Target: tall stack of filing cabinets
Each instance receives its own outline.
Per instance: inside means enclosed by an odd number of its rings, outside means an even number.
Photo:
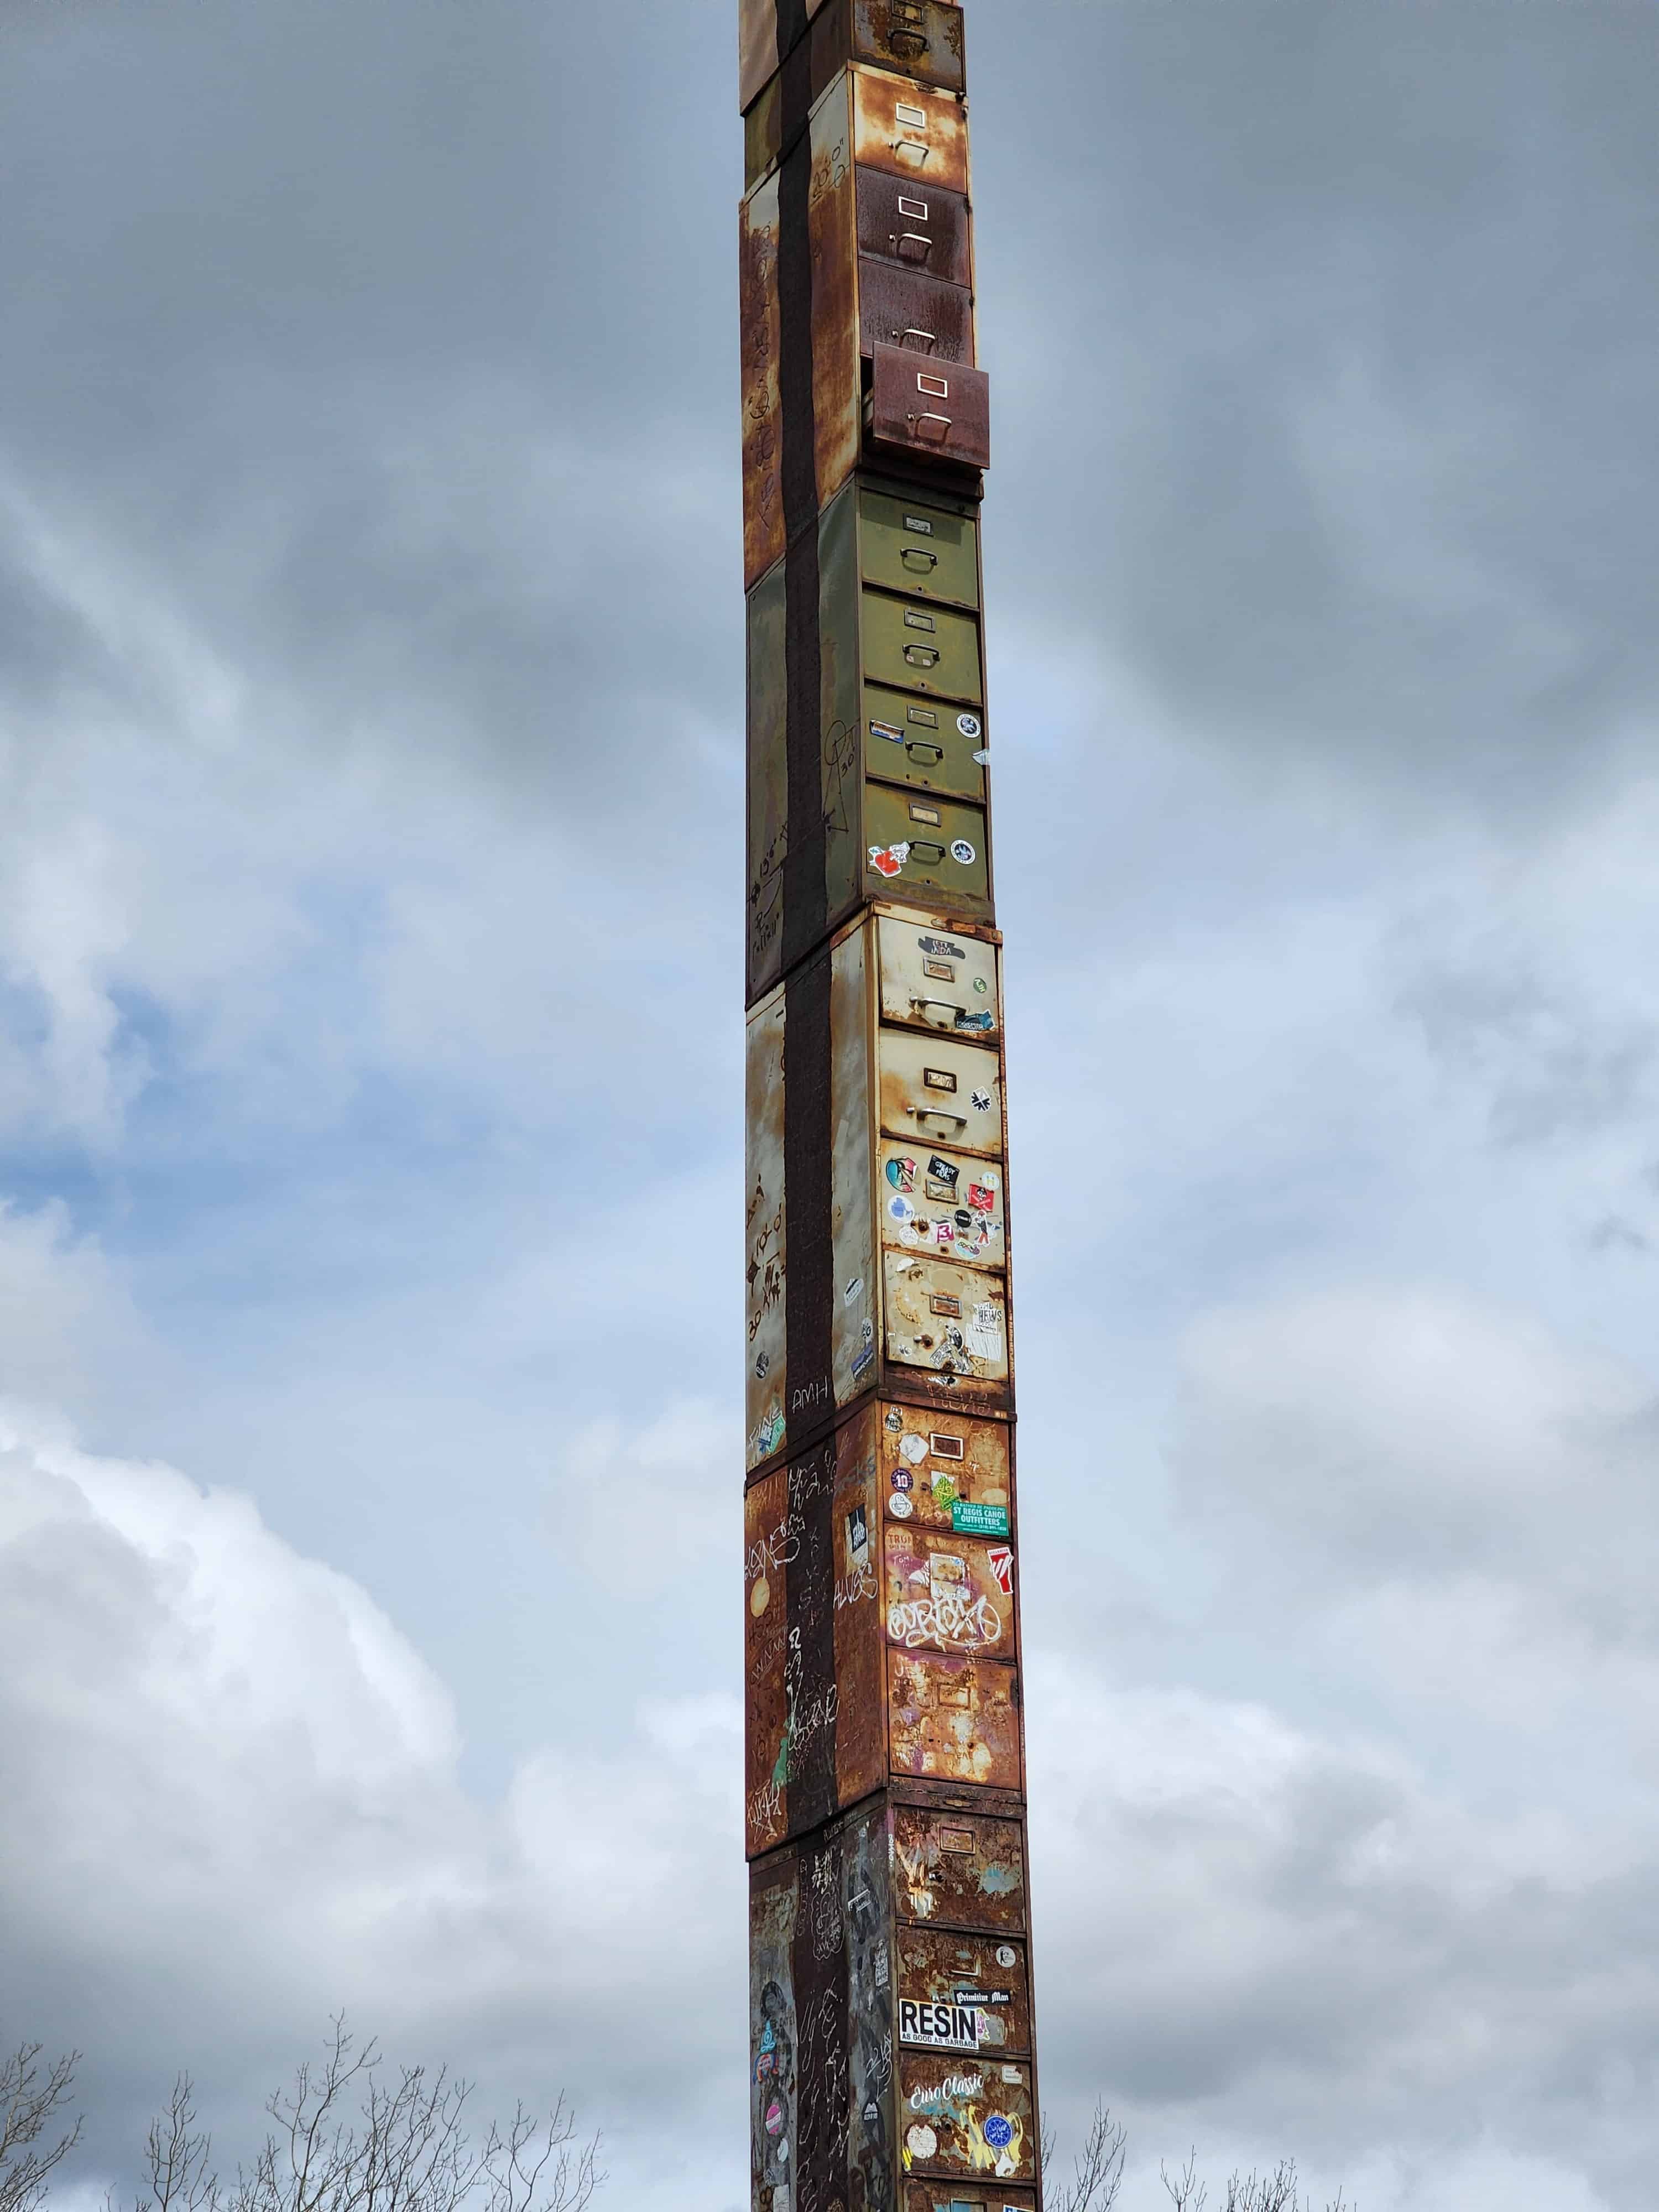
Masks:
[[[740,217],[744,532],[747,605],[746,1846],[750,1865],[751,2212],[1038,2212],[1038,2122],[1026,1874],[1000,942],[994,923],[979,516],[989,434],[986,378],[976,364],[963,8],[948,0],[739,0],[746,183]]]

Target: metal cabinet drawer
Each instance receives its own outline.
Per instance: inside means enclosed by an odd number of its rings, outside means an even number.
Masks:
[[[896,347],[927,360],[972,365],[975,349],[972,294],[966,287],[864,254],[858,259],[860,354],[870,358],[878,345]]]
[[[928,602],[878,592],[866,587],[860,606],[863,674],[871,680],[902,689],[979,703],[983,696],[978,622],[973,616]]]
[[[848,60],[866,64],[959,94],[965,89],[964,19],[956,0],[807,0],[799,20],[809,42],[806,71],[811,97],[815,99]],[[739,103],[748,124],[758,109],[770,118],[781,111],[781,87],[776,76],[780,64],[800,40],[780,41],[777,0],[740,0],[739,47]]]
[[[921,185],[876,169],[856,172],[857,234],[860,252],[962,287],[971,284],[970,216],[967,196],[935,185]]]
[[[863,790],[866,881],[869,894],[940,891],[984,900],[989,897],[984,810],[954,801],[941,794],[886,787],[870,781]]]
[[[1006,1382],[1009,1371],[1005,1291],[1002,1279],[933,1258],[884,1253],[885,1352],[889,1362],[989,1382]]]
[[[888,1522],[884,1535],[883,1608],[888,1640],[900,1649],[1013,1658],[1016,1646],[1012,1546]]]
[[[1006,1939],[941,1929],[901,1927],[897,1941],[900,2041],[915,2045],[998,2057],[1031,2051],[1031,2017],[1024,1946]]]
[[[979,710],[961,710],[954,702],[919,698],[881,685],[866,684],[863,692],[866,769],[870,775],[922,789],[983,803],[986,782],[984,731]]]
[[[980,605],[977,524],[971,517],[910,498],[863,488],[859,493],[860,553],[861,574],[866,581],[892,591],[976,610]]]
[[[942,1146],[919,1146],[912,1139],[884,1138],[878,1153],[878,1191],[882,1242],[887,1249],[923,1254],[975,1267],[999,1271],[1006,1266],[1006,1240],[1002,1177],[1000,1169]]]
[[[991,1043],[1000,1031],[999,956],[996,945],[963,933],[946,934],[895,915],[882,915],[878,922],[880,1018]]]
[[[955,1533],[1006,1538],[1011,1534],[1012,1496],[1008,1431],[1000,1423],[969,1420],[942,1412],[889,1407],[878,1431],[879,1457],[878,1486],[890,1518]]]
[[[963,105],[949,93],[930,90],[921,85],[861,70],[852,72],[854,164],[965,194],[969,191],[967,117]]]
[[[872,444],[908,453],[923,453],[982,470],[989,467],[989,380],[985,373],[965,364],[921,360],[903,348],[878,343],[872,355],[872,380],[865,410]]]
[[[970,1927],[1003,1935],[1023,1933],[1027,1926],[1024,1839],[1018,1823],[959,1810],[895,1805],[891,1813],[895,1905],[901,1918],[927,1923]]]
[[[890,1761],[894,1772],[1012,1790],[1019,1789],[1022,1771],[1018,1669],[1010,1662],[894,1650],[889,1647]],[[949,2076],[961,2068],[961,2060],[906,2053],[901,2062],[900,2094],[907,2121],[924,2114],[938,2146],[928,2161],[968,2173],[994,2172],[997,2152],[988,2150],[974,2114],[983,2116],[983,2106],[969,2105],[960,2142],[945,2120],[957,2106]],[[1005,2080],[998,2084],[998,2104],[1010,2115],[1022,2112],[1029,2132],[1030,2099]],[[1024,2145],[1018,2178],[1028,2178],[1035,2169],[1032,2150]]]
[[[1003,1134],[1000,1057],[995,1050],[911,1032],[884,1029],[878,1037],[879,1119],[882,1133],[999,1158],[1002,1152]]]

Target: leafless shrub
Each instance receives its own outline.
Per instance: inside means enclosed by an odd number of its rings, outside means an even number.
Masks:
[[[46,2195],[49,2176],[79,2140],[82,2124],[78,2117],[52,2141],[52,2126],[70,2097],[80,2053],[72,2052],[42,2065],[40,2044],[23,2044],[0,2061],[0,2212],[33,2212]]]
[[[1073,2178],[1048,2199],[1054,2212],[1109,2212],[1116,2204],[1121,2184],[1127,2130],[1113,2118],[1109,2108],[1103,2103],[1096,2107],[1083,2148],[1074,2163]],[[1042,2165],[1046,2176],[1053,2163],[1053,2137],[1044,2135]]]

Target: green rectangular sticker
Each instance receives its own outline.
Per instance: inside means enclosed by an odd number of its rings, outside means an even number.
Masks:
[[[951,1504],[952,1533],[991,1536],[1006,1536],[1010,1531],[1007,1508],[959,1500]]]

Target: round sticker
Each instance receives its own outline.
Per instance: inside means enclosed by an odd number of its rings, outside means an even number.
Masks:
[[[950,849],[951,858],[959,864],[966,866],[973,863],[976,858],[975,848],[966,839],[958,839],[952,842]]]
[[[913,1502],[909,1496],[902,1492],[894,1492],[890,1498],[890,1510],[893,1516],[903,1521],[911,1517],[914,1509]]]
[[[974,977],[972,987],[975,992],[981,994],[986,994],[989,988],[987,979],[982,975]]]
[[[891,1471],[890,1482],[892,1489],[898,1492],[908,1492],[914,1486],[914,1477],[908,1468],[899,1468]]]
[[[870,1344],[873,1338],[873,1321],[866,1316],[861,1325],[862,1341],[866,1345]]]
[[[938,2147],[938,2138],[934,2130],[926,2124],[917,2124],[908,2129],[905,2138],[906,2147],[914,2159],[928,2160],[934,2156]]]
[[[997,1947],[994,1955],[997,1964],[1005,1968],[1012,1968],[1017,1963],[1017,1953],[1012,1945],[1005,1943]]]
[[[781,2130],[784,2122],[784,2112],[781,2103],[774,2100],[768,2106],[765,2115],[765,2126],[769,2134],[775,2136]]]
[[[900,1194],[889,1201],[888,1210],[890,1217],[896,1222],[904,1223],[909,1221],[915,1214],[915,1207],[910,1200]]]
[[[890,1410],[884,1417],[884,1425],[890,1432],[896,1432],[902,1428],[902,1417],[896,1408]]]
[[[769,1603],[770,1595],[769,1582],[763,1576],[757,1580],[750,1596],[750,1607],[752,1616],[758,1620],[765,1613]]]
[[[957,724],[959,732],[967,738],[976,738],[981,734],[982,726],[979,717],[970,713],[963,713],[958,715]]]
[[[986,2142],[994,2148],[1003,2149],[1012,2141],[1013,2128],[1008,2119],[1000,2114],[993,2113],[986,2120],[983,2131]]]
[[[911,1466],[918,1465],[927,1455],[929,1447],[927,1439],[920,1434],[908,1433],[902,1437],[899,1447],[900,1455]]]

